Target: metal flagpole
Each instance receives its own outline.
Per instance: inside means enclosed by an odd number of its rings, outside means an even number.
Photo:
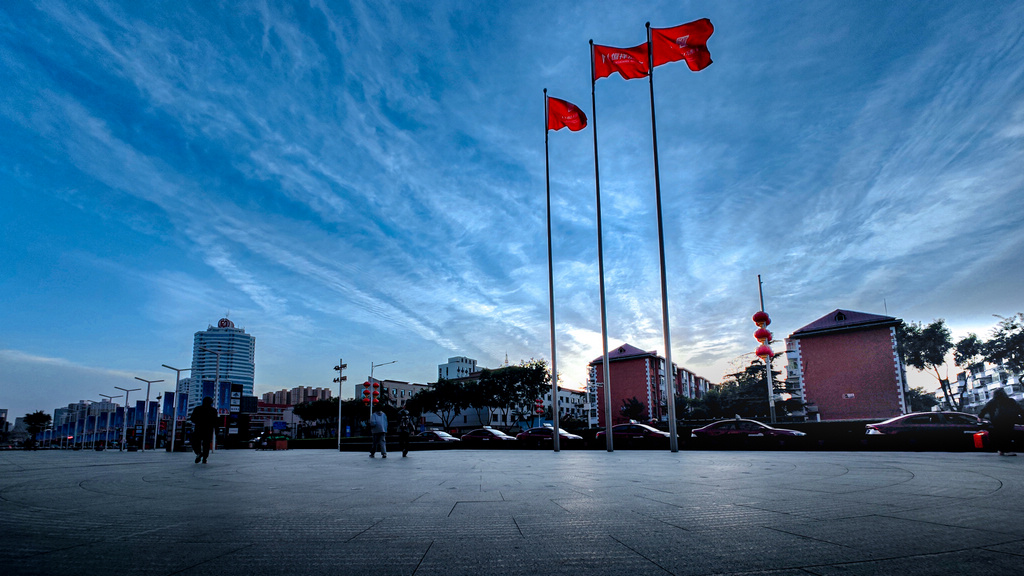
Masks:
[[[646,22],[647,35],[649,78],[652,124],[653,151],[659,248],[663,323],[665,354],[665,385],[666,389],[670,439],[670,450],[678,453],[678,440],[674,393],[675,382],[672,355],[669,321],[669,314],[664,241],[662,203],[661,199],[660,178],[653,81],[653,53],[650,22]]]
[[[603,354],[603,383],[604,389],[606,449],[611,453],[614,449],[611,416],[610,367],[609,363],[606,308],[604,276],[601,208],[596,111],[594,47],[593,39],[590,39],[590,51],[592,82],[592,126],[594,139],[595,178],[596,200],[596,217],[598,237],[599,280],[602,334]]]
[[[550,328],[551,354],[552,402],[553,426],[553,452],[560,452],[558,392],[555,329],[554,302],[553,268],[552,253],[551,212],[551,202],[548,147],[549,116],[547,91],[545,87],[544,92],[545,152],[545,165],[547,208],[547,241],[549,284],[549,306]]]

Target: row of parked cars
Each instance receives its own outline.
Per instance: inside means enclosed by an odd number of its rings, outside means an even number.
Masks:
[[[963,449],[975,446],[975,435],[992,429],[989,422],[966,412],[935,412],[913,413],[866,425],[858,443],[866,447],[895,447],[912,448]],[[752,419],[735,418],[717,421],[690,431],[689,443],[697,447],[729,446],[797,448],[809,445],[812,440],[816,442],[821,438],[810,438],[802,431],[771,426]],[[554,428],[548,426],[527,429],[514,437],[492,428],[481,428],[464,434],[460,442],[477,445],[517,440],[520,444],[534,447],[551,446]],[[618,448],[667,447],[670,433],[642,423],[632,422],[612,426],[613,444]],[[455,442],[460,439],[441,431],[427,431],[419,435],[421,440]],[[560,443],[569,446],[583,443],[583,437],[559,429]],[[600,429],[594,436],[594,445],[604,445],[606,432]],[[1018,426],[1018,431],[1024,434],[1024,427]]]
[[[547,426],[526,429],[513,437],[499,430],[487,427],[470,431],[457,438],[445,432],[439,431],[424,431],[417,435],[418,439],[430,442],[462,442],[468,444],[483,444],[507,441],[518,441],[530,446],[550,445],[553,441],[554,433],[553,427]],[[562,429],[559,429],[560,442],[582,442],[583,438],[581,436],[569,433]]]

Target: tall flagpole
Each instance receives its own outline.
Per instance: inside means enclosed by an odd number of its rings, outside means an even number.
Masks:
[[[595,88],[596,82],[593,43],[592,38],[590,42],[590,51],[592,82],[592,123],[594,143],[596,201],[600,297],[603,352],[603,380],[605,407],[605,425],[606,449],[610,452],[614,451],[612,424],[610,369],[609,360],[604,275],[602,229],[598,151]]]
[[[675,376],[673,366],[669,322],[668,292],[667,287],[662,208],[658,152],[653,81],[653,52],[650,23],[646,22],[647,34],[649,77],[654,158],[654,171],[655,181],[661,282],[663,325],[666,367],[665,376],[671,452],[678,452],[678,440],[674,394]]]
[[[558,384],[556,356],[553,273],[551,219],[551,202],[548,147],[549,118],[547,91],[545,87],[544,92],[545,152],[545,167],[547,202],[547,241],[549,284],[549,307],[551,354],[552,402],[553,426],[553,452],[560,452],[558,389]]]

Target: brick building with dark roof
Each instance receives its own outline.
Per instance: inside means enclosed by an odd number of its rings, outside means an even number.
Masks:
[[[655,420],[660,421],[667,418],[667,395],[663,385],[665,360],[654,351],[645,351],[628,344],[609,350],[609,366],[611,385],[612,424],[626,423],[629,419],[620,410],[624,403],[635,397],[646,409],[641,418],[645,421]],[[699,397],[708,391],[710,384],[707,380],[674,364],[674,392],[675,396]],[[605,413],[603,355],[587,365],[592,388],[596,390],[596,408],[599,426],[605,426]]]
[[[809,413],[813,414],[815,408],[821,420],[890,418],[907,412],[905,370],[898,355],[897,330],[902,321],[892,317],[838,309],[791,333],[786,340],[790,382],[797,382],[803,400],[809,404]]]

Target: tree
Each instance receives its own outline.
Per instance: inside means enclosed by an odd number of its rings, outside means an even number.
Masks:
[[[620,411],[623,417],[628,420],[639,420],[643,419],[646,412],[646,406],[634,396],[628,400],[623,399],[623,406],[620,407]]]
[[[907,396],[908,403],[912,412],[923,412],[930,411],[932,407],[936,406],[938,402],[932,394],[928,393],[921,387],[916,387],[908,389]]]
[[[23,421],[31,438],[33,438],[40,433],[49,427],[52,417],[42,411],[38,411],[24,415]]]
[[[477,385],[482,387],[478,402],[482,402],[499,411],[503,422],[507,422],[509,414],[516,414],[516,424],[523,414],[529,414],[535,399],[543,394],[550,383],[550,377],[545,360],[529,360],[513,366],[507,366],[493,370],[484,370],[481,375],[481,380]]]
[[[681,412],[693,419],[722,418],[730,418],[737,415],[749,417],[766,417],[770,414],[768,402],[768,394],[765,378],[765,365],[763,360],[755,359],[745,369],[726,376],[721,384],[711,389],[699,399],[686,399],[681,407],[677,402],[677,408],[685,408]],[[798,400],[775,401],[777,413],[788,413],[803,406]],[[773,390],[778,393],[786,390],[786,383],[781,378],[781,371],[772,369]],[[773,360],[782,354],[773,355]]]
[[[1001,320],[993,332],[992,338],[983,345],[985,361],[997,365],[1004,365],[1010,370],[1018,374],[1024,372],[1024,313],[1018,313],[1014,316],[1006,317],[998,316]]]
[[[945,319],[938,319],[923,327],[920,323],[902,324],[897,335],[898,350],[905,364],[920,371],[934,371],[934,375],[938,381],[948,404],[958,410],[962,408],[962,398],[953,398],[950,387],[948,376],[944,379],[938,368],[944,365],[946,355],[953,347],[950,330],[945,326]]]
[[[954,361],[955,365],[963,367],[969,367],[978,364],[984,359],[986,343],[979,339],[977,335],[973,333],[969,333],[966,337],[957,342],[954,348]]]
[[[442,378],[429,389],[421,391],[406,403],[406,408],[413,413],[434,413],[441,419],[443,427],[447,429],[451,427],[452,423],[461,411],[469,407],[469,399],[466,385]]]

